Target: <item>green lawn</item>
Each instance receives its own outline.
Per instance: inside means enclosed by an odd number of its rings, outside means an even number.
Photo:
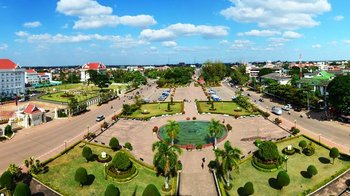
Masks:
[[[151,183],[155,184],[160,191],[164,183],[164,177],[157,177],[155,171],[145,167],[133,161],[139,172],[138,175],[129,182],[119,183],[110,178],[105,181],[104,174],[104,164],[96,161],[87,163],[85,159],[81,155],[83,143],[80,143],[67,153],[59,157],[48,164],[49,170],[47,173],[38,175],[39,180],[45,184],[56,190],[64,195],[104,195],[105,188],[110,184],[114,184],[120,189],[121,195],[133,195],[134,191],[136,191],[136,195],[141,195],[146,186]],[[94,179],[91,185],[87,185],[81,188],[78,183],[74,179],[75,172],[78,167],[83,167],[87,169],[88,173],[94,176]],[[113,156],[115,153],[109,148],[87,144],[92,150],[94,154],[99,154],[104,151]],[[172,177],[172,186],[175,187],[176,179]]]
[[[167,114],[169,115],[178,113],[182,113],[183,109],[183,102],[174,102],[174,105],[171,105],[171,110],[173,111],[167,111],[166,112],[168,103],[166,102],[162,102],[164,103],[156,103],[142,104],[141,109],[134,112],[132,115],[126,116],[124,117],[135,118],[148,118],[156,116],[159,116]],[[148,114],[142,114],[141,112],[145,110],[146,110],[150,113]]]
[[[232,115],[232,116],[236,115],[243,116],[255,114],[256,115],[260,113],[258,112],[251,112],[239,106],[237,103],[233,102],[229,102],[225,101],[224,102],[218,101],[220,102],[214,102],[214,108],[217,110],[208,110],[211,108],[211,104],[208,104],[207,101],[198,101],[197,103],[197,107],[200,113],[208,113],[225,114]],[[240,111],[233,111],[237,109],[243,109]]]
[[[35,90],[40,90],[48,92],[60,91],[69,90],[85,90],[90,91],[99,90],[99,87],[95,86],[96,85],[91,84],[88,86],[82,83],[77,83],[73,84],[64,84],[55,86],[38,88]],[[127,88],[127,84],[123,84],[119,85],[115,84],[110,84],[112,85],[109,85],[108,89],[118,89],[122,90]]]
[[[307,156],[303,154],[298,154],[290,155],[287,163],[289,176],[291,181],[289,185],[281,190],[274,189],[269,185],[269,181],[273,182],[279,171],[267,173],[259,171],[251,165],[251,159],[249,159],[240,165],[239,174],[232,172],[233,178],[233,189],[229,191],[227,195],[238,195],[237,189],[244,186],[246,182],[250,181],[253,183],[256,195],[266,195],[270,196],[277,195],[303,195],[318,188],[330,180],[331,176],[350,167],[350,159],[345,160],[336,159],[334,165],[330,163],[322,163],[321,161],[329,159],[329,150],[319,145],[315,144],[316,148],[315,154],[311,156]],[[292,145],[299,148],[298,145],[299,141],[304,140],[311,142],[304,137],[300,137],[291,140],[282,142],[277,144],[280,151],[281,150],[288,145]],[[312,164],[317,168],[318,174],[311,179],[303,177],[302,174],[306,171],[307,167]],[[283,165],[282,169],[286,169],[286,165]]]
[[[65,93],[63,92],[56,92],[58,93],[53,93],[44,95],[40,97],[40,99],[52,101],[59,102],[68,103],[70,98],[66,97],[62,97],[62,95]],[[96,97],[98,96],[98,92],[96,91],[92,91],[85,94],[86,95],[80,94],[75,94],[74,98],[75,97],[78,101],[84,101],[94,97]]]

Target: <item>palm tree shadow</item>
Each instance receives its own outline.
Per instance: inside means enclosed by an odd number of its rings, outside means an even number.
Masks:
[[[133,192],[132,196],[136,196],[137,191],[138,187],[138,185],[136,185]]]
[[[268,180],[270,187],[271,187],[277,190],[280,190],[281,188],[278,184],[278,182],[276,178],[271,178]]]

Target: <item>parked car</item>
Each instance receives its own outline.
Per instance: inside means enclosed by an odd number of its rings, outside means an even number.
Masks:
[[[220,97],[214,94],[215,95],[211,95],[211,99],[214,101],[219,101],[222,99]]]
[[[260,98],[259,100],[260,102],[264,102],[264,99]]]
[[[96,117],[96,121],[99,122],[105,119],[105,116],[104,115],[100,115]]]
[[[157,99],[160,101],[164,101],[167,97],[162,95],[163,96],[161,96]]]
[[[148,99],[145,98],[140,101],[143,103],[150,103],[151,101],[152,100]]]
[[[301,107],[294,107],[294,111],[299,112],[303,111],[302,110]]]
[[[289,111],[291,108],[292,110],[292,108],[291,104],[287,104],[283,106],[282,109],[286,111]]]
[[[275,106],[273,106],[271,112],[277,115],[281,115],[282,113],[282,109]]]
[[[236,99],[238,97],[236,96],[232,96],[232,101]]]

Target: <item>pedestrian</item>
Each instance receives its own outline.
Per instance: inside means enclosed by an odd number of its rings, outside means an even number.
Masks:
[[[203,161],[201,165],[202,169],[204,169],[204,165]]]
[[[202,160],[203,164],[205,161],[205,157],[203,157]]]

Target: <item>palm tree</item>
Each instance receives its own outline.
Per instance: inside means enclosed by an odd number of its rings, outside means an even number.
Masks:
[[[154,166],[157,168],[157,171],[165,176],[165,189],[169,189],[169,179],[170,175],[174,172],[176,172],[176,165],[178,160],[178,156],[182,151],[179,147],[175,146],[170,146],[166,143],[162,141],[156,141],[152,146],[152,151],[156,151],[153,161]]]
[[[214,140],[214,148],[216,151],[217,147],[217,137],[222,134],[222,126],[219,120],[211,119],[209,126],[209,131],[212,138],[213,136]]]
[[[177,135],[179,133],[180,129],[179,125],[176,121],[172,120],[168,120],[168,124],[165,126],[165,130],[168,136],[169,136],[171,140],[171,144],[173,147],[174,143],[175,135]]]
[[[230,143],[229,141],[226,141],[224,145],[224,149],[223,150],[219,149],[215,150],[215,154],[218,160],[221,159],[221,167],[224,173],[226,172],[227,177],[226,175],[227,181],[226,179],[227,185],[228,186],[230,186],[230,172],[231,172],[233,168],[237,171],[239,171],[239,163],[240,157],[242,154],[241,150],[237,148],[233,148]]]

